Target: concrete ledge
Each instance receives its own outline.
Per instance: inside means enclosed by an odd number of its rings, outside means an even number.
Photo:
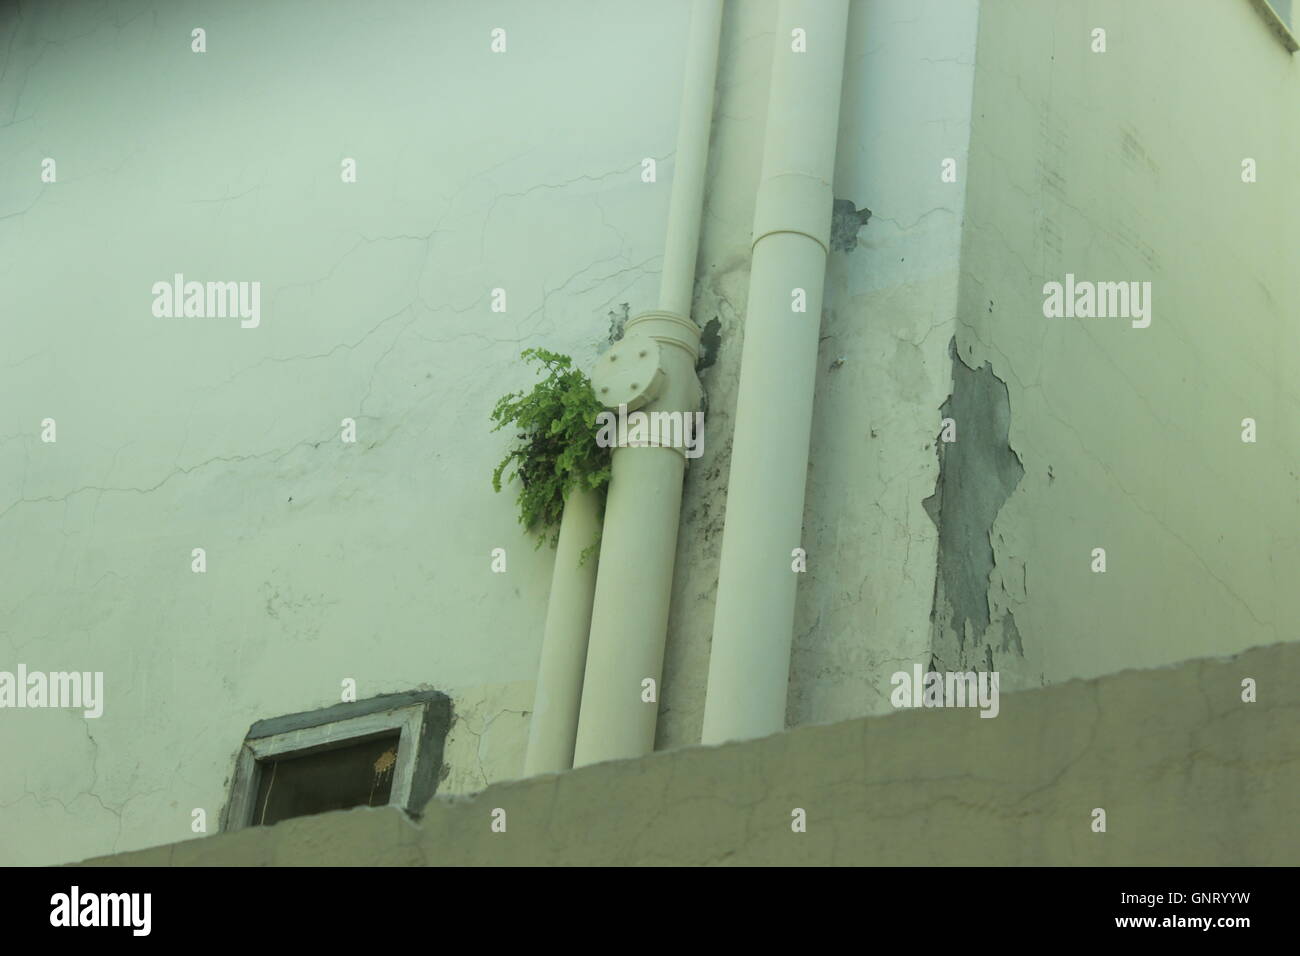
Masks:
[[[392,808],[339,812],[88,861],[85,865],[538,865],[709,864],[1042,865],[1280,865],[1300,863],[1300,732],[1300,644],[1277,644],[1239,654],[1002,696],[1000,716],[983,720],[974,709],[919,710],[799,729],[755,742],[679,750],[491,787],[471,798],[433,798],[419,822]],[[807,811],[807,833],[791,832],[792,809]],[[1258,703],[1241,702],[1243,678],[1258,684]],[[493,808],[506,810],[506,833],[491,832]],[[1092,810],[1106,810],[1107,833],[1092,832]]]

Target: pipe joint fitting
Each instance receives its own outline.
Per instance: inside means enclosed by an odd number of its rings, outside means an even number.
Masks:
[[[768,235],[784,232],[801,234],[815,241],[828,253],[833,206],[833,195],[830,183],[818,177],[801,173],[788,172],[773,176],[762,183],[756,201],[753,232],[753,246]]]
[[[692,363],[699,359],[700,327],[688,317],[661,310],[652,310],[638,314],[625,324],[625,338],[647,336],[666,345],[672,345],[683,349],[689,353]]]

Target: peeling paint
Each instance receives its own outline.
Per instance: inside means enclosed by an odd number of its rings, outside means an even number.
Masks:
[[[697,365],[697,372],[704,371],[715,364],[721,345],[721,321],[716,315],[704,325],[701,334],[699,358]]]
[[[999,513],[1025,473],[1022,460],[1009,443],[1010,413],[1008,386],[994,372],[989,361],[974,369],[958,356],[955,340],[949,345],[953,361],[953,389],[940,414],[956,422],[956,441],[937,442],[940,472],[934,495],[922,503],[939,530],[938,568],[935,603],[936,645],[942,646],[945,623],[955,632],[959,654],[968,640],[981,642],[990,626],[989,591],[995,560],[991,531]],[[1023,655],[1021,634],[1008,613],[999,647],[1003,652],[1013,647]]]
[[[833,205],[830,242],[832,252],[851,252],[857,247],[859,231],[866,226],[872,215],[872,211],[864,206],[860,211],[851,200],[835,199]]]
[[[598,345],[598,352],[603,354],[609,347],[623,338],[625,326],[630,316],[630,303],[625,302],[620,304],[618,310],[610,310],[607,314],[609,321],[609,330],[606,340]]]

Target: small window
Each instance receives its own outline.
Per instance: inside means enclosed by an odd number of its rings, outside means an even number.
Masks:
[[[253,808],[253,824],[268,825],[290,817],[307,815],[359,806],[383,806],[389,804],[400,735],[392,734],[346,742],[338,746],[310,753],[294,752],[279,756],[270,756],[258,761],[257,788]]]
[[[223,820],[223,831],[270,824],[289,818],[361,806],[397,805],[414,814],[419,812],[435,792],[442,767],[442,750],[450,720],[450,702],[446,696],[433,691],[390,695],[262,721],[252,725],[239,753],[230,797]]]

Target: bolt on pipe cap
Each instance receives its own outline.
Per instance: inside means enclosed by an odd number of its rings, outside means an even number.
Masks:
[[[592,385],[598,400],[608,409],[625,405],[630,412],[654,400],[660,393],[665,376],[662,366],[661,345],[651,337],[635,336],[623,339],[613,345],[597,362],[591,376]]]

